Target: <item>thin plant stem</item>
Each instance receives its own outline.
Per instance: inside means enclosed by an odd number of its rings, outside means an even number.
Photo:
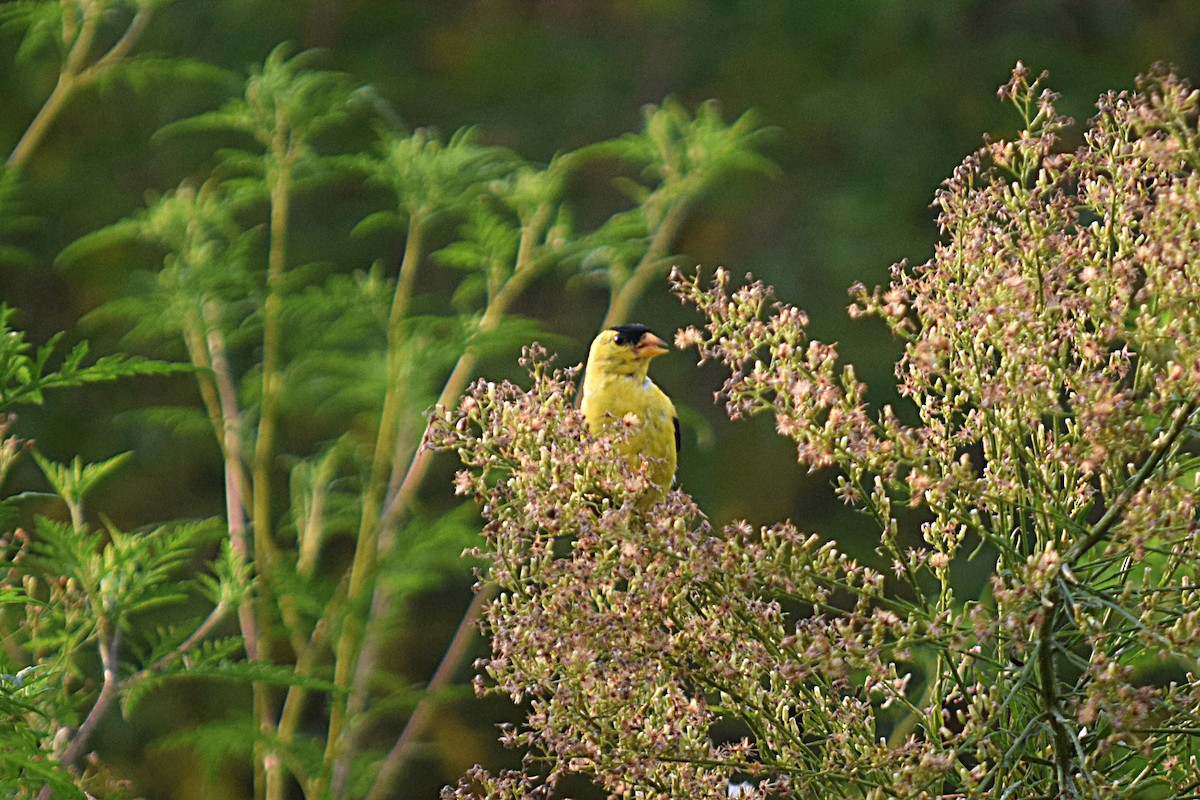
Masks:
[[[510,307],[537,275],[545,262],[537,256],[537,243],[544,234],[551,218],[552,207],[548,205],[538,209],[523,226],[512,274],[491,297],[476,329],[476,335],[491,333],[497,328]],[[378,520],[376,538],[377,556],[394,550],[400,517],[409,509],[427,473],[433,454],[430,449],[421,447],[417,450],[393,495],[387,499],[383,511]],[[457,361],[438,398],[437,405],[447,407],[455,403],[465,390],[478,362],[478,351],[469,344]],[[359,707],[365,707],[370,677],[374,674],[378,651],[375,637],[366,636],[355,667],[351,693],[357,693]],[[392,604],[391,589],[377,584],[374,588],[365,630],[378,623]],[[349,736],[347,742],[343,742],[332,766],[332,774],[344,783],[348,763],[354,752],[354,736]],[[412,736],[421,734],[425,722],[421,720],[418,726],[406,725]],[[327,746],[327,753],[338,744],[331,734]]]
[[[292,685],[286,694],[277,728],[277,737],[282,748],[286,750],[294,740],[300,724],[308,694],[306,689],[297,685]],[[328,618],[322,617],[314,627],[308,646],[296,657],[295,669],[296,675],[307,676],[312,674],[317,665],[317,658],[328,639]],[[296,778],[301,778],[302,785],[306,785],[306,795],[314,797],[320,796],[317,792],[309,790],[301,774],[297,774]]]
[[[19,140],[7,160],[7,167],[14,172],[23,168],[48,132],[52,124],[77,88],[76,78],[65,73],[61,73],[53,90]]]
[[[604,329],[627,322],[637,302],[645,292],[653,278],[658,274],[671,245],[675,240],[691,209],[693,196],[689,195],[672,206],[656,230],[646,251],[627,279],[619,286],[614,289],[608,309],[600,327]]]
[[[60,762],[66,768],[71,768],[83,753],[90,737],[118,697],[120,684],[118,673],[119,631],[108,631],[109,625],[103,620],[100,624],[98,649],[102,665],[103,676],[101,689],[92,707],[64,752]],[[52,786],[45,784],[38,795],[38,800],[49,800],[53,795]]]
[[[220,438],[224,461],[224,476],[226,500],[226,515],[232,549],[244,565],[251,562],[250,544],[245,515],[247,505],[246,478],[242,464],[242,433],[241,416],[224,340],[218,324],[216,303],[210,302],[205,305],[208,363],[212,372],[215,390],[219,400]],[[244,602],[238,608],[239,624],[248,658],[252,661],[259,659],[258,627],[252,603]]]
[[[186,316],[182,325],[182,335],[189,357],[190,363],[198,369],[195,374],[198,388],[212,431],[224,458],[226,443],[224,433],[225,425],[222,412],[222,401],[219,395],[209,352],[212,342],[206,335],[205,326],[198,313],[193,312]]]
[[[414,215],[410,222],[407,240],[389,316],[388,337],[388,382],[367,485],[364,495],[356,548],[349,579],[348,599],[353,609],[365,599],[369,581],[373,577],[378,556],[379,516],[386,492],[402,413],[405,388],[400,379],[401,363],[405,356],[402,323],[406,316],[422,254],[424,224],[420,215]],[[335,702],[331,710],[325,760],[333,769],[331,779],[335,794],[339,794],[347,776],[346,760],[334,761],[339,749],[344,746],[342,730],[347,719],[355,717],[365,704],[365,693],[351,691],[342,702]],[[361,657],[360,649],[366,621],[357,613],[351,613],[345,618],[335,652],[335,686],[344,690],[356,683],[356,669]]]
[[[232,549],[242,564],[251,563],[250,536],[246,524],[245,510],[248,504],[245,475],[242,465],[242,439],[241,416],[224,340],[220,330],[217,304],[210,300],[204,307],[206,330],[206,360],[213,377],[213,384],[219,403],[219,438],[224,459],[224,476],[226,500],[226,515]],[[239,603],[237,614],[247,659],[254,662],[260,659],[259,625],[253,601]],[[258,681],[251,684],[253,706],[258,726],[265,735],[274,732],[269,717],[268,689]],[[259,769],[264,760],[255,758],[256,787],[265,785],[266,775]]]
[[[259,421],[252,463],[252,514],[257,572],[266,579],[259,586],[269,587],[277,554],[272,534],[270,482],[274,471],[276,419],[281,389],[280,359],[283,276],[286,263],[286,241],[290,204],[291,180],[291,160],[286,139],[286,126],[281,123],[276,129],[271,148],[276,157],[274,168],[269,170],[271,193],[269,231],[267,289],[263,310],[262,384]],[[281,761],[273,750],[256,743],[255,763],[256,779],[261,771],[262,782],[256,781],[256,796],[264,796],[269,800],[282,800],[284,792],[284,775]],[[256,681],[255,698],[255,716],[257,725],[264,735],[264,741],[271,738],[275,728],[266,688]],[[260,655],[266,657],[269,644],[261,638],[268,625],[268,604],[260,597],[256,603],[260,628]]]
[[[270,486],[275,453],[276,418],[281,388],[280,364],[282,292],[283,277],[286,261],[286,238],[290,205],[291,176],[289,161],[283,160],[271,182],[270,239],[268,257],[267,290],[263,308],[263,333],[261,407],[252,465],[253,501],[253,519],[256,557],[268,570],[275,554],[272,532]]]
[[[150,665],[140,670],[122,682],[122,689],[142,679],[167,666],[182,657],[202,641],[224,618],[229,611],[228,604],[221,600],[207,616],[182,643]]]

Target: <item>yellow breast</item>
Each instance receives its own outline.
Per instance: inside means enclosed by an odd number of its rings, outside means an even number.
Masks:
[[[651,480],[659,489],[645,500],[650,504],[662,498],[670,488],[676,468],[675,411],[670,399],[649,379],[630,375],[605,376],[589,374],[585,379],[581,407],[593,435],[600,435],[628,427],[629,434],[618,446],[618,452],[626,456],[634,468],[640,468],[644,461]]]

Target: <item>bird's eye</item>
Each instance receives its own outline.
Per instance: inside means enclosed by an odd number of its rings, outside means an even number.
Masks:
[[[626,345],[630,343],[630,339],[623,333],[617,332],[614,338],[614,343],[618,345]]]

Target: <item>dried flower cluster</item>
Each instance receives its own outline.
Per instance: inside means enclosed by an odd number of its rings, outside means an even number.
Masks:
[[[430,430],[433,445],[456,448],[470,469],[459,473],[458,489],[483,503],[491,578],[505,591],[487,615],[494,649],[486,670],[498,690],[532,704],[526,728],[507,732],[507,741],[551,755],[550,786],[565,772],[588,772],[614,794],[650,787],[670,797],[725,797],[731,775],[769,776],[742,797],[763,797],[770,791],[805,792],[820,784],[815,775],[792,775],[792,766],[816,756],[827,773],[851,780],[836,747],[814,746],[814,732],[850,737],[857,748],[878,749],[866,699],[846,702],[858,690],[883,701],[901,698],[906,681],[884,655],[888,641],[905,632],[897,614],[869,608],[884,586],[884,577],[788,523],[759,531],[737,524],[715,535],[688,496],[676,490],[654,508],[643,512],[636,500],[648,489],[647,477],[613,454],[614,441],[589,437],[581,415],[572,405],[574,370],[550,370],[543,353],[534,349],[525,356],[534,378],[529,392],[511,384],[478,383],[456,413],[442,411]],[[713,725],[748,713],[763,720],[755,733],[718,744]],[[528,775],[493,778],[498,796],[524,796]],[[798,629],[793,611],[801,602],[830,610],[828,615],[806,616]],[[832,596],[840,591],[860,598],[850,611],[838,611]],[[921,772],[919,748],[912,748],[909,767]]]
[[[989,143],[957,169],[936,197],[944,240],[929,263],[895,266],[890,288],[855,291],[854,315],[878,315],[907,346],[896,372],[909,408],[871,411],[852,369],[838,366],[834,347],[808,338],[804,312],[777,302],[761,282],[734,289],[722,270],[710,286],[675,273],[675,290],[707,319],[676,338],[731,370],[721,394],[731,417],[770,412],[805,466],[837,469],[840,496],[878,520],[881,562],[864,566],[788,523],[756,531],[743,524],[713,532],[688,497],[678,491],[646,513],[634,501],[645,479],[611,456],[612,443],[589,438],[571,404],[573,372],[551,370],[542,356],[531,353],[532,389],[479,383],[457,412],[439,412],[433,444],[457,450],[468,467],[458,485],[484,504],[490,578],[502,589],[487,618],[494,648],[485,669],[496,689],[530,705],[525,723],[505,738],[532,753],[523,771],[493,777],[477,769],[446,797],[550,796],[562,775],[583,772],[616,797],[1104,797],[1193,796],[1200,786],[1192,742],[1200,728],[1200,629],[1195,448],[1200,382],[1200,136],[1196,127],[1200,93],[1162,69],[1140,81],[1138,92],[1106,94],[1077,152],[1057,152],[1057,137],[1070,122],[1055,113],[1055,97],[1019,65],[1000,96],[1016,105],[1026,124],[1015,140]],[[985,561],[992,580],[981,588],[964,576],[970,559]]]

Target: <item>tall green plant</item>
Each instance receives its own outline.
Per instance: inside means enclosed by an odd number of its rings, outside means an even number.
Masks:
[[[22,504],[37,495],[29,492],[0,499],[8,570],[0,583],[0,631],[5,645],[0,656],[3,732],[0,778],[9,797],[106,797],[123,783],[89,758],[96,730],[115,713],[130,714],[146,692],[187,671],[190,676],[250,677],[228,657],[242,646],[240,640],[213,638],[223,619],[239,606],[246,587],[246,559],[227,547],[205,568],[196,570],[207,544],[220,533],[212,522],[170,524],[132,533],[108,523],[97,527],[84,507],[94,486],[119,468],[128,454],[97,464],[57,464],[35,453],[34,457],[67,516],[41,516],[27,529],[19,526]],[[0,8],[0,25],[23,33],[16,61],[27,67],[49,52],[57,51],[59,63],[54,87],[13,148],[0,175],[0,233],[16,232],[37,223],[20,209],[25,169],[65,107],[79,92],[113,76],[137,77],[138,70],[186,71],[186,60],[157,64],[133,55],[133,48],[162,0],[63,2],[24,0]],[[164,375],[181,371],[180,366],[119,354],[107,355],[88,365],[86,341],[61,354],[62,333],[37,347],[11,325],[15,310],[0,305],[0,438],[0,480],[29,445],[14,432],[12,410],[23,404],[42,404],[45,391],[142,375]],[[0,245],[0,253],[9,262],[29,263],[31,257],[19,248]]]
[[[172,135],[228,129],[253,145],[221,152],[214,176],[199,186],[189,182],[152,200],[145,209],[78,241],[62,254],[73,263],[121,241],[138,241],[162,254],[161,269],[141,279],[142,292],[113,303],[99,314],[134,320],[132,343],[161,347],[164,336],[180,337],[193,364],[203,407],[224,455],[227,523],[232,551],[248,564],[239,616],[246,654],[252,664],[282,663],[294,670],[295,683],[280,690],[265,680],[254,687],[254,724],[243,741],[254,746],[257,795],[277,800],[296,785],[305,797],[390,797],[454,672],[464,659],[482,601],[471,604],[426,692],[414,695],[381,659],[409,598],[437,576],[464,570],[458,554],[478,541],[470,514],[425,510],[421,491],[434,454],[423,446],[426,408],[456,403],[485,355],[512,350],[535,335],[539,325],[516,314],[517,303],[538,280],[562,281],[581,271],[599,272],[628,311],[665,260],[687,217],[724,174],[749,166],[762,167],[753,123],[746,117],[726,127],[712,106],[692,118],[675,102],[648,111],[645,131],[533,165],[465,130],[445,139],[430,131],[398,132],[380,124],[370,150],[351,154],[321,148],[338,137],[320,136],[363,111],[364,90],[351,92],[346,78],[312,69],[310,53],[290,58],[279,48],[247,79],[245,95],[216,111],[170,125]],[[399,242],[402,258],[396,275],[379,265],[337,264],[324,272],[293,263],[288,247],[295,193],[316,193],[329,180],[355,181],[387,202],[356,227],[359,240]],[[623,219],[579,230],[567,186],[582,165],[629,163],[643,170]],[[266,221],[266,257],[256,255],[256,219]],[[324,733],[313,731],[314,713],[326,719]],[[328,553],[349,553],[345,563]]]

